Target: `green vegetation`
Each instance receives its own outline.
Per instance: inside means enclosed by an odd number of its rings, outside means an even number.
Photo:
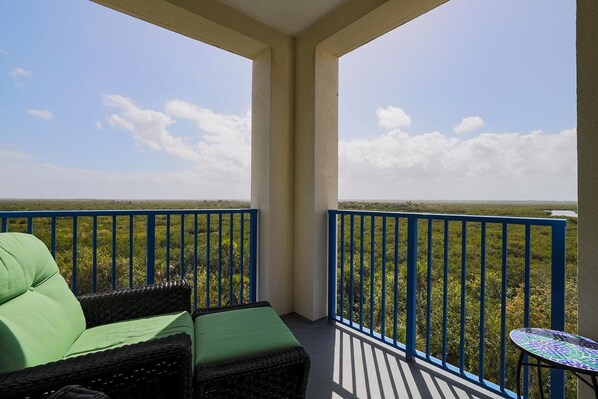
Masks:
[[[486,272],[482,282],[480,241],[481,224],[468,222],[466,237],[464,241],[460,221],[448,223],[446,338],[442,333],[444,329],[444,222],[432,222],[433,237],[430,277],[428,273],[428,223],[422,220],[419,224],[417,296],[417,349],[425,352],[428,343],[432,357],[442,358],[445,337],[447,362],[458,366],[462,316],[464,317],[465,355],[463,361],[465,370],[476,374],[480,372],[479,359],[481,290],[485,288],[484,377],[491,381],[498,381],[500,373],[500,336],[503,307],[501,302],[502,276],[502,226],[488,223],[486,231]],[[222,220],[222,235],[218,234],[218,215],[211,216],[208,230],[206,215],[199,216],[196,229],[193,215],[185,216],[183,230],[179,214],[170,218],[170,243],[168,260],[166,254],[166,216],[156,217],[156,282],[171,278],[180,278],[181,270],[197,289],[198,306],[206,305],[206,286],[210,285],[209,304],[229,303],[229,286],[233,287],[233,303],[240,302],[241,291],[245,299],[249,296],[248,266],[249,262],[249,217],[245,216],[243,241],[241,239],[239,214],[233,217],[232,241],[230,234],[230,215],[224,214]],[[395,224],[390,218],[386,224],[387,241],[382,243],[382,218],[376,219],[372,241],[371,219],[365,217],[363,241],[359,235],[361,219],[356,217],[353,254],[349,246],[349,219],[345,218],[345,246],[339,246],[339,260],[342,250],[344,263],[338,269],[339,313],[357,323],[363,291],[363,322],[365,327],[381,331],[400,342],[405,342],[406,254],[406,220],[399,221],[398,267],[395,280]],[[145,284],[145,246],[146,222],[143,216],[133,217],[133,258],[129,254],[129,216],[117,216],[114,229],[112,217],[97,217],[97,252],[92,250],[93,222],[92,217],[79,217],[77,224],[77,289],[79,294],[91,292],[93,265],[97,265],[97,291],[111,290],[113,283],[116,288]],[[527,217],[548,217],[548,209],[576,210],[576,203],[436,202],[341,202],[338,207],[342,209]],[[108,201],[86,200],[0,200],[0,210],[193,209],[237,209],[250,207],[247,202],[221,201]],[[531,232],[531,257],[530,326],[550,328],[551,252],[550,228],[532,227]],[[524,227],[510,225],[507,235],[508,246],[506,288],[506,332],[523,325],[524,291]],[[577,321],[576,272],[577,262],[577,218],[568,218],[566,238],[566,331],[575,332]],[[59,218],[56,227],[56,259],[65,278],[72,279],[73,265],[73,218]],[[513,390],[518,352],[507,341],[506,356],[506,388]],[[32,231],[50,246],[50,219],[35,219]],[[27,231],[27,219],[20,218],[9,221],[9,231]],[[567,376],[567,399],[576,397],[576,379]],[[397,286],[397,330],[393,328],[395,282]],[[430,342],[426,336],[426,321],[428,304],[430,308]],[[534,371],[530,385],[532,396],[537,395]],[[462,275],[463,241],[465,245],[466,273]],[[461,315],[461,296],[465,294],[465,314]],[[116,240],[114,263],[112,245],[113,235]],[[243,277],[240,272],[241,258],[245,267]],[[432,282],[428,299],[428,277]],[[219,258],[222,280],[218,279]],[[359,278],[362,262],[364,279]],[[195,244],[197,238],[197,269]],[[219,280],[223,290],[218,293]],[[208,272],[208,242],[210,247]]]

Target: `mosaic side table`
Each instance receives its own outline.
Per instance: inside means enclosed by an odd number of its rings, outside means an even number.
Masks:
[[[558,368],[571,371],[594,390],[597,399],[598,399],[598,342],[580,336],[559,331],[536,328],[520,328],[510,331],[510,339],[517,348],[521,350],[517,370],[517,397],[520,398],[520,379],[522,366],[525,365],[538,367],[538,376],[541,398],[543,398],[542,380],[540,371],[542,367],[553,368]],[[523,359],[526,354],[536,359],[538,363],[524,363]],[[579,375],[581,374],[590,375],[591,383]]]

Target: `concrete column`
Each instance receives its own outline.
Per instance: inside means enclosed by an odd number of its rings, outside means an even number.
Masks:
[[[577,101],[578,123],[577,127],[578,157],[578,297],[578,333],[598,341],[598,300],[596,296],[596,289],[598,282],[598,178],[596,171],[598,160],[598,47],[598,23],[598,5],[595,0],[577,0]],[[594,398],[593,392],[580,382],[578,398]]]
[[[338,206],[338,57],[305,42],[298,42],[296,52],[296,74],[295,89],[296,93],[295,114],[295,213],[294,298],[294,311],[309,319],[314,320],[327,316],[327,210]]]
[[[269,300],[277,312],[283,314],[293,311],[293,126],[292,45],[287,47],[269,48],[258,54],[253,61],[252,120],[252,136],[251,207],[259,209],[258,300]]]

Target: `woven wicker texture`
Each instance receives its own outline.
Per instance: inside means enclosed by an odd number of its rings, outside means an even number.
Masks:
[[[194,398],[286,398],[297,399],[305,397],[310,366],[310,357],[302,347],[298,347],[270,353],[252,358],[208,364],[196,367],[194,375],[193,392]],[[194,318],[199,317],[204,314],[257,307],[270,306],[269,302],[259,302],[253,304],[237,305],[215,309],[197,309],[193,314]]]
[[[98,391],[92,390],[87,389],[78,385],[69,385],[60,389],[49,397],[48,399],[109,399],[108,395],[104,393]]]
[[[106,293],[86,295],[78,297],[86,319],[87,329],[98,325],[161,314],[183,311],[190,312],[190,305],[191,289],[188,283],[182,280],[132,289],[120,290]]]

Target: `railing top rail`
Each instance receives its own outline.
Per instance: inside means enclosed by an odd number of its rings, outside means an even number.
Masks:
[[[380,217],[405,218],[411,218],[427,220],[438,220],[493,223],[500,223],[541,226],[556,226],[565,227],[567,219],[549,218],[512,217],[506,216],[494,216],[472,215],[448,214],[419,213],[417,212],[388,212],[376,211],[354,210],[328,210],[329,214],[336,215],[360,215]]]
[[[167,215],[202,214],[221,214],[242,213],[249,214],[257,212],[258,209],[242,208],[236,209],[165,209],[117,210],[59,210],[27,211],[0,211],[0,218],[37,217],[52,217],[97,216],[111,216],[150,215]]]

